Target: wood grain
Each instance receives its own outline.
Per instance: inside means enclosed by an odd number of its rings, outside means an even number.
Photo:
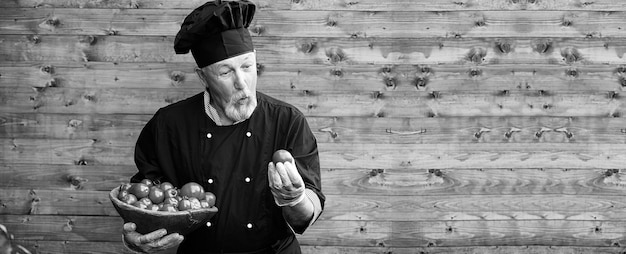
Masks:
[[[391,221],[425,221],[448,220],[454,221],[475,220],[510,220],[514,221],[531,220],[564,220],[623,221],[626,215],[626,202],[622,196],[608,195],[603,196],[574,194],[575,195],[558,195],[541,193],[531,194],[495,195],[491,194],[483,195],[455,193],[456,195],[444,196],[417,195],[411,196],[403,194],[397,196],[389,195],[340,195],[326,194],[325,210],[319,220]],[[31,189],[0,189],[0,214],[25,215],[71,215],[118,216],[109,199],[109,191],[64,190],[48,190],[35,187]]]
[[[395,91],[375,91],[349,92],[298,90],[270,90],[266,91],[259,89],[268,95],[282,100],[295,106],[307,116],[320,116],[401,117],[430,117],[517,116],[594,117],[618,117],[624,114],[623,97],[606,92],[599,92],[582,94],[574,92],[547,92],[540,90],[522,90],[501,95],[459,91],[439,92],[416,90],[411,92]],[[27,113],[131,114],[153,114],[160,108],[202,92],[201,88],[197,90],[182,89],[173,91],[160,89],[136,89],[132,88],[104,89],[95,88],[77,89],[57,87],[31,88],[21,86],[12,88],[0,87],[0,112]]]
[[[342,65],[365,64],[457,64],[461,63],[473,66],[489,64],[554,64],[558,65],[625,64],[622,58],[626,50],[626,40],[618,38],[543,38],[537,37],[509,38],[514,49],[505,55],[495,48],[497,42],[508,38],[454,38],[305,38],[255,37],[253,40],[258,53],[258,62],[262,65],[274,63],[291,64]],[[173,50],[174,35],[168,36],[126,36],[78,35],[72,36],[50,35],[5,35],[0,42],[0,58],[6,61],[56,61],[79,62],[151,62],[194,63],[191,54],[176,55]]]
[[[525,144],[492,144],[486,143],[464,144],[346,144],[327,143],[319,145],[320,160],[324,162],[323,167],[332,168],[358,168],[362,167],[387,169],[392,168],[428,169],[435,168],[612,168],[621,168],[626,157],[626,144],[616,144],[538,143],[531,145]],[[21,163],[32,164],[45,163],[69,165],[133,165],[134,140],[108,140],[86,139],[64,140],[36,139],[0,139],[0,150],[5,155],[0,159],[2,163]]]
[[[604,247],[617,247],[625,240],[626,222],[617,221],[557,220],[543,220],[515,221],[509,220],[455,221],[397,221],[391,222],[369,221],[329,221],[321,220],[308,229],[298,240],[304,245],[314,245],[388,247],[462,247],[470,245],[526,245],[535,244],[551,246]],[[118,241],[121,230],[122,219],[118,217],[100,216],[60,216],[0,215],[0,219],[5,222],[4,225],[19,232],[21,240],[72,241]]]
[[[329,0],[312,0],[280,1],[258,0],[254,2],[262,9],[322,10],[350,10],[373,11],[439,11],[462,10],[588,10],[592,11],[599,10],[610,11],[626,9],[626,5],[622,2],[611,0],[584,1],[580,0],[544,0],[540,1],[524,0],[507,1],[489,0],[473,0],[451,1],[425,0],[418,1],[406,0],[395,0],[391,2],[384,2],[373,0],[347,1]],[[110,0],[106,1],[90,0],[67,0],[63,1],[47,0],[16,0],[0,2],[0,7],[54,8],[107,8],[158,9],[192,9],[206,2],[199,0]]]
[[[319,143],[340,143],[355,144],[364,143],[403,144],[470,143],[534,143],[539,142],[562,143],[605,143],[621,144],[626,143],[625,127],[626,121],[623,117],[455,117],[424,117],[406,118],[384,117],[323,117],[309,116],[306,120]],[[143,127],[153,115],[119,114],[82,114],[0,113],[0,138],[37,138],[60,139],[96,139],[101,140],[136,139]]]
[[[620,247],[575,247],[553,246],[483,246],[461,247],[408,247],[404,248],[400,247],[334,247],[315,245],[303,245],[302,252],[306,254],[386,254],[394,253],[407,254],[421,253],[427,254],[447,254],[451,253],[472,254],[586,254],[590,253],[599,254],[623,254],[624,248]],[[123,247],[122,242],[88,242],[54,241],[28,241],[18,240],[16,242],[37,253],[46,254],[60,253],[75,254],[89,254],[93,253],[106,254],[116,254],[121,253],[128,254],[132,253]]]
[[[344,66],[331,66],[304,64],[264,64],[258,75],[259,90],[293,90],[352,91],[399,91],[412,92],[419,90],[444,92],[453,91],[481,92],[498,94],[513,93],[528,90],[542,90],[548,93],[565,91],[582,93],[611,92],[618,96],[623,89],[620,80],[626,69],[620,66],[604,65],[582,65],[578,66],[527,64],[492,64],[481,66],[470,66],[462,64],[434,65],[379,65],[359,64]],[[202,87],[194,71],[195,63],[155,63],[65,62],[19,62],[0,62],[0,87],[41,87],[88,88],[135,88],[179,90],[184,89],[197,90]]]
[[[625,10],[608,12],[580,11],[447,11],[442,12],[404,11],[353,11],[349,10],[333,11],[305,10],[289,11],[261,9],[255,14],[254,23],[248,28],[255,36],[290,37],[389,38],[410,38],[441,37],[486,38],[506,36],[526,38],[530,33],[535,37],[563,38],[600,37],[626,37],[626,28],[623,24],[626,14]],[[190,9],[78,9],[34,8],[23,9],[3,8],[0,11],[0,34],[51,34],[104,35],[159,36],[171,36],[177,33],[183,20],[189,13]]]
[[[616,168],[468,168],[413,169],[351,168],[345,169],[321,168],[323,192],[328,195],[387,195],[394,196],[398,195],[417,196],[425,195],[438,196],[477,195],[594,195],[599,197],[612,196],[620,196],[626,188],[624,170]],[[134,165],[57,165],[44,163],[36,164],[23,164],[13,163],[8,165],[0,165],[0,176],[4,179],[1,188],[61,190],[100,191],[109,191],[130,179],[137,171]],[[322,166],[327,165],[326,161],[322,160]]]

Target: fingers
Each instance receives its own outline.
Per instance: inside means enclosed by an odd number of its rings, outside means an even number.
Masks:
[[[276,168],[273,162],[269,162],[268,169],[268,181],[271,187],[275,189],[281,189],[283,185],[281,179],[276,170]]]
[[[136,225],[134,223],[130,222],[123,224],[123,228],[124,232],[132,232],[136,230]]]
[[[289,191],[292,187],[292,183],[288,173],[287,172],[286,165],[284,164],[291,164],[287,162],[283,163],[280,162],[275,164],[277,166],[275,167],[278,174],[282,183],[282,187],[288,189]]]
[[[299,188],[303,186],[304,185],[303,180],[296,167],[294,164],[287,162],[285,165],[286,172],[290,180],[290,181],[294,188]]]
[[[145,244],[157,241],[162,238],[167,234],[167,231],[164,229],[160,229],[158,230],[157,230],[147,234],[139,236],[138,239],[139,243],[141,244]]]
[[[154,244],[153,248],[167,249],[178,245],[184,240],[183,236],[177,233],[172,233],[162,238],[155,243]]]

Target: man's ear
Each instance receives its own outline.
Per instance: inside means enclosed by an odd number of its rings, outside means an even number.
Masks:
[[[199,78],[202,84],[205,88],[206,89],[208,89],[207,79],[206,75],[203,70],[199,68],[195,68],[195,71]]]

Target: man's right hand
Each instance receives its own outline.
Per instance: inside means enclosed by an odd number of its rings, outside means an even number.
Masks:
[[[167,235],[167,231],[164,229],[160,229],[144,235],[136,232],[136,225],[131,222],[123,224],[123,235],[125,243],[129,249],[145,253],[151,253],[166,250],[178,246],[183,241],[184,237],[178,233],[174,233]]]

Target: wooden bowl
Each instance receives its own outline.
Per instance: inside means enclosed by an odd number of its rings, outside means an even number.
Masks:
[[[218,209],[215,207],[190,210],[174,212],[159,211],[155,211],[139,208],[125,203],[117,198],[119,188],[117,187],[110,192],[109,197],[114,207],[125,222],[123,223],[132,222],[137,226],[136,231],[142,234],[146,234],[162,228],[166,229],[168,234],[176,232],[184,236],[189,233],[204,225],[217,213]]]

